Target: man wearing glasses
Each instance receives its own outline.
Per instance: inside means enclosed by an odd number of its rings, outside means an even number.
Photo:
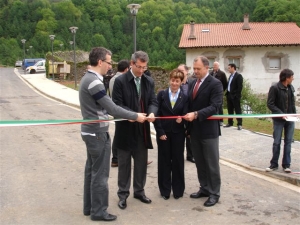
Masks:
[[[84,186],[84,207],[83,211],[84,215],[91,216],[91,220],[111,221],[116,220],[117,216],[107,213],[108,203],[108,184],[110,155],[111,149],[111,142],[108,130],[109,122],[101,122],[99,123],[87,123],[81,125],[81,136],[86,145],[87,153],[87,158],[85,167]],[[143,122],[146,118],[143,113],[136,113],[131,110],[126,110],[116,105],[106,93],[103,81],[103,77],[111,67],[111,52],[103,47],[93,48],[89,55],[89,60],[91,66],[81,80],[80,84],[79,95],[80,104],[82,116],[84,120],[108,120],[108,113],[115,117],[129,119],[133,121]]]
[[[154,82],[152,78],[144,74],[149,60],[148,54],[142,51],[136,51],[132,56],[130,64],[131,64],[131,69],[115,80],[112,98],[116,104],[128,110],[144,113],[148,115],[147,119],[143,124],[128,122],[130,121],[120,121],[116,122],[116,126],[114,139],[114,143],[118,151],[118,186],[119,208],[124,209],[128,206],[126,201],[130,193],[131,173],[131,158],[132,156],[134,165],[133,174],[133,197],[140,200],[141,202],[149,204],[151,201],[145,194],[144,188],[146,181],[148,154],[148,149],[153,149],[150,133],[150,122],[154,122],[156,113],[158,109],[158,105],[154,91]]]

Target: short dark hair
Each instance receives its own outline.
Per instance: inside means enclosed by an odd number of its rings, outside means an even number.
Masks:
[[[99,60],[104,60],[102,61],[106,60],[106,55],[112,55],[111,51],[103,47],[96,47],[92,49],[89,55],[89,61],[91,66],[97,66]]]
[[[229,65],[227,66],[234,67],[235,71],[236,69],[236,65],[233,63],[229,63],[231,64],[227,64]]]
[[[182,71],[177,69],[175,69],[171,71],[169,75],[169,77],[170,79],[175,78],[175,79],[180,78],[181,81],[183,81],[184,77],[184,75]]]
[[[184,64],[180,64],[179,66],[178,64],[178,67],[183,66],[186,71],[190,70],[189,69],[188,66]]]
[[[280,73],[279,78],[281,82],[287,80],[285,79],[289,78],[294,75],[294,72],[292,70],[288,69],[283,69]]]
[[[117,65],[117,71],[120,72],[124,72],[128,67],[128,70],[130,65],[129,61],[124,59],[125,60],[120,60]]]

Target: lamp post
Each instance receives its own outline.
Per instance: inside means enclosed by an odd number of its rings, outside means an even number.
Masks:
[[[34,46],[29,46],[30,50],[30,57],[32,57],[32,47]]]
[[[54,64],[53,49],[53,43],[55,36],[56,35],[49,35],[49,37],[51,41],[52,56],[52,78],[54,82]]]
[[[23,44],[23,48],[24,58],[25,60],[25,45],[26,39],[22,39],[21,41]]]
[[[76,44],[75,40],[76,30],[79,28],[77,27],[73,26],[69,28],[71,32],[73,35],[73,43],[74,47],[73,45],[74,53],[74,68],[75,84],[75,89],[77,89],[77,80],[76,65],[76,53],[75,55]]]
[[[127,5],[127,8],[131,9],[130,10],[130,12],[133,17],[133,35],[134,37],[133,42],[134,48],[134,52],[136,52],[136,17],[138,10],[141,6],[142,5],[136,4],[131,4]]]
[[[62,51],[63,44],[61,43],[60,45],[59,43],[61,50]]]

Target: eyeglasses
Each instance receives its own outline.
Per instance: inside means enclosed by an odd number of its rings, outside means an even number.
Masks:
[[[109,62],[105,60],[101,60],[104,62],[105,62],[111,66],[112,66],[112,62]]]
[[[148,67],[146,66],[143,67],[138,65],[135,63],[133,64],[139,69],[147,70]]]

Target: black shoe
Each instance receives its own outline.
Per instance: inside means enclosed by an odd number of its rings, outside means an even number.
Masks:
[[[120,209],[125,209],[127,206],[126,200],[123,199],[119,201],[118,205]]]
[[[170,196],[166,196],[162,195],[162,197],[164,200],[168,200]]]
[[[192,193],[190,196],[190,198],[196,198],[209,197],[209,195],[202,193],[200,192],[202,191],[197,191],[199,192]]]
[[[113,221],[117,219],[117,216],[110,214],[108,214],[102,217],[95,216],[91,216],[91,220],[96,221]]]
[[[233,124],[228,124],[223,127],[226,128],[233,126]]]
[[[183,196],[174,195],[175,200],[176,199],[178,199]]]
[[[84,211],[84,214],[85,216],[89,216],[90,215],[90,211]]]
[[[118,167],[118,162],[111,162],[111,167]]]
[[[268,172],[273,171],[278,169],[278,166],[272,165],[270,165],[267,169],[266,167],[266,172]]]
[[[151,199],[147,198],[144,194],[143,196],[134,196],[134,198],[138,199],[142,202],[148,204],[150,204],[152,202]]]
[[[191,158],[187,158],[187,161],[191,161],[189,162],[195,163],[195,161],[193,157]]]
[[[219,198],[217,197],[209,197],[208,199],[204,204],[204,206],[209,207],[213,206],[218,202]]]

